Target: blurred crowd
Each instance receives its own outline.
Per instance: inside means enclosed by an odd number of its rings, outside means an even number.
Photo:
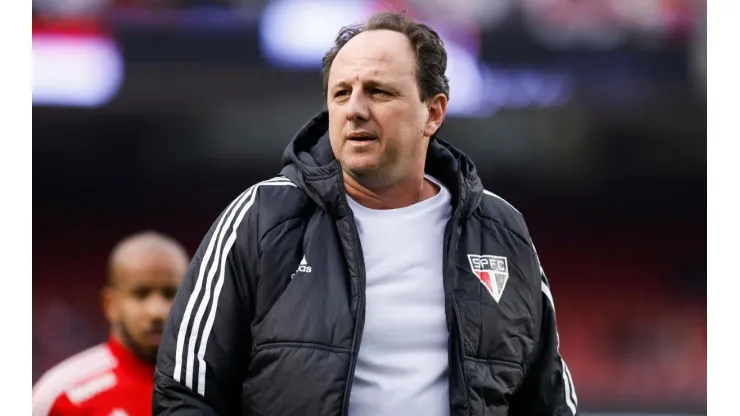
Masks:
[[[580,41],[596,43],[610,43],[609,39],[631,34],[638,34],[642,36],[684,36],[692,31],[702,18],[706,0],[601,0],[579,1],[557,0],[464,0],[452,2],[437,0],[428,1],[420,0],[346,0],[355,3],[373,3],[385,9],[407,10],[412,14],[444,24],[457,24],[473,25],[486,30],[505,24],[514,17],[519,17],[527,22],[532,30],[543,34],[550,30],[562,31],[561,42]],[[60,0],[33,0],[33,10],[37,17],[70,17],[90,15],[102,15],[118,11],[136,9],[153,11],[195,9],[228,9],[237,13],[241,10],[260,10],[274,3],[296,3],[294,0]],[[317,5],[328,1],[320,0],[311,2]]]

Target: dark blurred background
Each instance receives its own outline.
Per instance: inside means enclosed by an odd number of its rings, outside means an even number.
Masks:
[[[100,310],[99,291],[105,279],[107,255],[117,240],[141,229],[156,229],[182,240],[192,253],[219,212],[245,188],[280,171],[282,148],[309,117],[324,108],[319,71],[320,59],[342,25],[358,22],[372,12],[403,9],[438,29],[449,50],[450,110],[441,135],[473,157],[486,188],[506,198],[524,214],[550,280],[558,314],[562,353],[569,364],[583,411],[706,413],[706,0],[414,0],[400,1],[304,0],[33,0],[33,101],[33,380],[59,360],[107,338],[107,327]]]

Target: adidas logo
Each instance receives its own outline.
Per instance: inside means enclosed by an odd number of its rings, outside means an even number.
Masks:
[[[304,255],[298,268],[296,272],[300,272],[309,273],[311,272],[311,268],[307,263],[305,256],[306,255]]]
[[[306,273],[310,273],[312,269],[308,264],[304,255],[296,272],[291,276],[291,280],[295,275],[296,273],[301,272]]]

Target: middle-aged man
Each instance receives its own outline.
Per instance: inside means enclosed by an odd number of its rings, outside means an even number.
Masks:
[[[435,136],[444,120],[448,100],[447,55],[436,32],[400,13],[373,15],[365,24],[344,28],[322,62],[327,111],[316,116],[293,138],[285,152],[282,175],[250,187],[223,211],[203,240],[173,305],[158,358],[153,409],[157,415],[575,415],[577,400],[570,374],[559,352],[553,299],[521,213],[483,187],[470,158]]]

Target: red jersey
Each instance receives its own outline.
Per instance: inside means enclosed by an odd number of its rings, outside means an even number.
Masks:
[[[46,372],[33,388],[32,411],[33,416],[78,415],[101,416],[128,416],[151,415],[152,407],[153,378],[155,369],[153,365],[143,362],[117,341],[112,339],[71,357]]]

